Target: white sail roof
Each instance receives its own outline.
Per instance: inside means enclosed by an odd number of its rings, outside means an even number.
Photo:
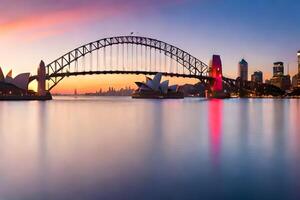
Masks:
[[[149,88],[145,83],[141,82],[135,82],[135,83],[138,87],[139,90],[144,90],[151,91],[152,89],[153,88]]]
[[[155,92],[156,91],[160,88],[159,87],[161,80],[162,77],[162,73],[158,73],[154,76],[153,80],[153,84]]]
[[[21,74],[20,74],[13,79],[13,84],[18,87],[22,89],[27,90],[28,88],[30,73],[23,73]]]
[[[167,80],[165,81],[164,81],[159,85],[161,86],[159,86],[162,93],[167,94],[168,93],[168,89],[169,81]]]
[[[26,90],[28,89],[29,80],[30,76],[30,73],[23,73],[18,75],[14,78],[12,78],[12,70],[10,70],[7,74],[5,78],[4,77],[3,72],[0,66],[0,81],[7,83],[12,84],[19,88]]]
[[[177,93],[178,87],[177,85],[173,85],[169,87],[169,80],[164,81],[161,83],[160,84],[162,77],[162,73],[157,73],[154,77],[153,79],[146,77],[146,83],[138,82],[136,82],[137,87],[138,85],[139,90],[145,90],[159,92],[166,94],[167,94],[169,90]]]

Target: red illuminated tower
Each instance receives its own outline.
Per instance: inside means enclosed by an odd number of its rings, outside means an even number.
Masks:
[[[223,92],[223,88],[222,73],[222,66],[221,57],[218,55],[213,55],[212,62],[211,60],[210,76],[214,78],[214,81],[212,87],[212,91],[213,93],[218,92]]]

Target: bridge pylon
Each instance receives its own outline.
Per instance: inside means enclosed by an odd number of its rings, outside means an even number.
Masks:
[[[210,66],[211,64],[210,68],[209,75],[214,78],[214,80],[212,86],[212,92],[223,92],[223,83],[222,76],[223,78],[222,71],[222,66],[221,57],[218,55],[213,55],[212,62],[211,60]]]
[[[46,88],[46,69],[45,64],[43,60],[41,60],[41,61],[38,68],[37,73],[38,90],[38,96],[46,96],[47,93]]]
[[[214,80],[211,83],[211,92],[210,97],[215,98],[224,98],[229,97],[228,95],[230,94],[224,94],[223,84],[222,65],[222,63],[220,55],[213,55],[213,57],[210,63],[209,74]]]

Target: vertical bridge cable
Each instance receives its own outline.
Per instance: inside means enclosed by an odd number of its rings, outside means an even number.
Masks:
[[[129,68],[129,45],[127,42],[126,47],[126,67],[125,65],[127,71],[128,70],[129,70],[128,66]]]
[[[77,52],[75,49],[75,63],[74,61],[75,72],[78,72],[78,61],[77,56]]]
[[[90,53],[90,71],[93,71],[92,67],[93,69],[93,55],[94,54]]]
[[[178,74],[179,62],[178,55],[176,58],[176,74]]]
[[[99,71],[102,71],[103,61],[103,53],[100,52],[104,50],[102,49],[103,48],[99,49]]]
[[[78,72],[78,61],[76,57],[75,64],[75,72]]]
[[[184,53],[182,53],[182,74],[185,74],[185,68],[184,63],[185,65],[184,57]]]
[[[131,51],[132,51],[131,54],[132,63],[131,64],[131,71],[133,71],[133,70],[134,66],[133,68],[134,64],[134,55],[133,57],[134,51],[134,47],[133,49],[134,46],[132,42]]]
[[[152,63],[151,58],[152,60],[152,50],[150,46],[149,48],[149,54],[150,52],[149,57],[150,57],[149,66],[149,70],[151,73],[151,67]]]
[[[99,49],[97,49],[97,71],[99,71]]]
[[[139,56],[138,51],[138,43],[136,46],[136,55],[135,53],[136,61],[136,66],[135,70],[138,71],[139,71],[138,62],[138,54]]]
[[[148,71],[148,68],[147,63],[148,65],[147,58],[147,49],[148,49],[146,45],[145,47],[145,71]]]
[[[122,45],[122,67],[124,72],[125,70],[124,65],[125,67],[124,60],[124,50],[125,52],[124,47],[124,42]]]
[[[171,52],[170,57],[170,70],[173,74],[174,73],[173,62],[174,62],[173,58],[173,54]]]
[[[106,71],[106,47],[104,47],[103,50],[103,59],[104,71]]]
[[[113,67],[112,64],[113,66],[112,59],[112,46],[110,46],[110,66],[109,67],[112,72],[113,70],[112,71]]]
[[[82,62],[83,68],[84,73],[85,71],[85,54],[83,57],[83,64]]]
[[[143,47],[142,44],[140,50],[141,50],[140,54],[141,53],[140,61],[141,69],[142,72],[144,70],[143,59]]]
[[[162,59],[161,63],[162,61],[162,67],[161,72],[166,72],[167,68],[166,69],[166,64],[165,60],[166,56],[165,54],[161,53]]]
[[[161,48],[158,52],[158,72],[162,72],[163,71],[163,67],[161,53]]]
[[[119,68],[119,45],[117,43],[117,57],[116,55],[117,59],[116,63],[117,67],[117,71]]]
[[[165,72],[170,72],[169,68],[168,70],[167,59],[167,55],[166,53],[164,57],[165,65]]]
[[[57,62],[55,62],[55,73],[57,70]],[[56,83],[57,79],[55,76],[55,81]]]
[[[159,55],[159,65],[158,63],[159,67],[159,71],[162,72],[162,67],[163,69],[162,64],[162,60],[161,55],[162,57],[161,52],[161,48],[159,51],[158,57]]]
[[[156,60],[157,56],[157,51],[158,50],[154,49],[154,70],[156,73],[157,69],[156,62],[157,58]]]
[[[163,70],[163,66],[161,54],[161,50],[157,51],[158,55],[157,53],[158,59],[157,61],[158,63],[157,67],[158,66],[157,72],[162,72]]]
[[[71,67],[70,58],[70,52],[68,55],[68,63],[69,73],[71,71]]]

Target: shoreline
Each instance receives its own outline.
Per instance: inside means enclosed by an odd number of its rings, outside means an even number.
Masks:
[[[44,96],[0,96],[0,101],[47,101],[52,100],[52,95],[48,95]]]
[[[48,101],[53,99],[53,97],[118,97],[128,97],[134,99],[152,99],[152,98],[146,97],[137,97],[118,95],[113,95],[109,96],[109,95],[104,96],[94,95],[57,95],[53,94],[55,95],[39,96],[0,96],[0,102],[3,101]],[[227,99],[300,99],[300,96],[296,96],[286,97],[288,96],[282,97],[267,97],[269,96],[261,97],[242,97],[232,96],[234,97],[226,98]],[[184,98],[194,98],[192,99],[199,98],[204,98],[206,97],[192,96],[185,96]],[[153,98],[154,99],[183,99],[181,98]],[[217,98],[206,98],[209,99],[219,99]]]

